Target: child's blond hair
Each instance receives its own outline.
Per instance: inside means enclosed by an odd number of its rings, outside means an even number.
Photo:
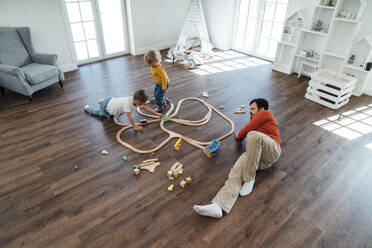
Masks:
[[[151,66],[153,66],[160,63],[161,61],[161,55],[159,51],[155,49],[152,49],[148,51],[147,52],[144,56],[144,62],[147,64]]]

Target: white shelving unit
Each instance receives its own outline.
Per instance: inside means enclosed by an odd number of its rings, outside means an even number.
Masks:
[[[343,66],[342,72],[348,75],[352,75],[354,77],[358,80],[355,88],[353,92],[354,95],[359,96],[363,93],[367,83],[370,79],[372,74],[372,68],[367,72],[367,62],[372,61],[372,38],[369,36],[364,37],[364,38],[354,42],[352,45],[345,64]],[[349,60],[352,55],[356,56],[351,65],[349,62]]]
[[[371,51],[372,39],[367,38],[353,43],[355,36],[360,28],[364,11],[367,3],[366,0],[320,0],[317,6],[315,7],[309,27],[303,28],[300,32],[299,38],[296,44],[278,45],[277,53],[274,62],[274,69],[289,74],[296,72],[300,75],[305,75],[310,77],[315,71],[327,69],[351,75],[359,79],[353,94],[358,96],[363,93],[367,80],[369,80],[371,73],[358,66],[348,64],[349,57],[353,54],[357,57],[357,53],[361,48],[364,55],[365,53],[365,62],[370,62],[372,58]],[[358,55],[359,59],[362,56]]]
[[[276,58],[274,62],[274,69],[285,73],[290,74],[291,72],[291,65],[292,65],[298,41],[300,37],[301,30],[304,28],[305,24],[301,12],[295,12],[287,18],[284,24],[282,36],[280,42],[278,42],[278,46],[276,54]]]

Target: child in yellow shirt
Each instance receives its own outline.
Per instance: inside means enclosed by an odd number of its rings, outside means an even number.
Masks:
[[[169,79],[164,69],[160,63],[161,61],[161,56],[158,50],[154,49],[150,50],[145,54],[144,59],[145,63],[151,67],[152,76],[155,82],[156,82],[155,86],[154,95],[154,100],[158,108],[154,110],[161,113],[164,109],[165,102],[164,95],[165,91],[168,89],[169,85]]]

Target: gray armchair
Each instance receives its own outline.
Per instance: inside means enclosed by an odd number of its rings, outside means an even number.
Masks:
[[[57,65],[57,54],[43,54],[35,52],[31,41],[30,30],[28,27],[0,27],[0,88],[3,95],[4,93],[4,88],[14,91],[29,97],[31,102],[33,93],[54,83],[59,82],[62,89],[63,87],[64,74]]]

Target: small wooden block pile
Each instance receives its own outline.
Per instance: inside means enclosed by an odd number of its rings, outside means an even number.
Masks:
[[[167,173],[169,180],[174,180],[178,178],[179,176],[183,174],[183,164],[179,163],[181,162],[177,162],[173,164],[171,168]],[[183,180],[180,181],[179,185],[183,188],[184,188],[186,184],[191,184],[192,180],[192,178],[188,176]],[[168,187],[168,191],[172,192],[174,188],[174,184],[172,184]]]

